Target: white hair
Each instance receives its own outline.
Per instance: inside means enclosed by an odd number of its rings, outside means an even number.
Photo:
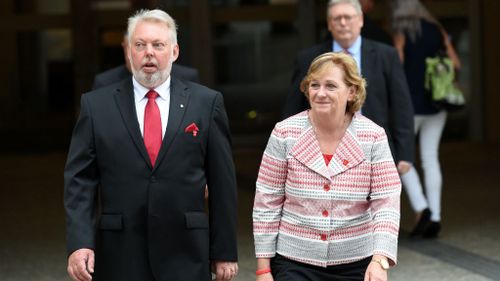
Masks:
[[[177,45],[177,26],[174,19],[170,15],[163,11],[159,9],[151,10],[146,9],[142,9],[135,13],[133,16],[129,17],[128,22],[127,34],[128,34],[129,41],[135,30],[136,26],[138,22],[155,22],[164,23],[168,28],[170,35],[172,45]]]
[[[362,9],[360,4],[358,0],[330,0],[327,5],[327,17],[329,16],[328,14],[331,7],[338,4],[348,4],[352,6],[356,11],[358,15],[361,15],[362,13]]]

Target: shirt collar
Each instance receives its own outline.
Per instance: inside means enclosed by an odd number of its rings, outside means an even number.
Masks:
[[[146,95],[149,91],[150,89],[145,87],[142,85],[133,77],[133,80],[134,94],[136,102],[142,100]],[[166,99],[166,95],[170,95],[170,91],[171,77],[170,74],[166,81],[161,84],[160,85],[153,89],[154,90],[158,93],[160,98]]]
[[[354,42],[347,50],[350,54],[354,56],[360,53],[361,52],[361,48],[362,38],[363,37],[359,36],[358,37]],[[334,40],[333,41],[333,52],[342,52],[343,50],[339,43]]]

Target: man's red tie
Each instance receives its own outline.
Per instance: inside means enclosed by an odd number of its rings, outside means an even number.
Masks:
[[[144,142],[152,164],[154,166],[157,157],[161,146],[162,140],[162,132],[161,117],[159,108],[156,102],[156,98],[159,96],[158,93],[151,89],[146,95],[148,99],[147,104],[145,108],[144,121]]]
[[[349,51],[346,49],[342,49],[342,51],[344,54],[351,55]]]

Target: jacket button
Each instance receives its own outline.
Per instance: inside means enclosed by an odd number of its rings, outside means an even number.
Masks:
[[[327,193],[330,189],[330,185],[326,184],[324,186],[324,191],[327,191]]]
[[[151,176],[150,181],[151,179],[151,182],[155,183],[156,181],[156,177],[155,176]]]
[[[327,210],[324,210],[322,213],[322,214],[324,217],[328,217],[329,213]]]
[[[327,235],[325,234],[321,234],[320,237],[322,241],[326,241],[327,239]]]

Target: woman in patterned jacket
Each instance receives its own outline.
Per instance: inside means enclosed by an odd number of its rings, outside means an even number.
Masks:
[[[359,75],[355,61],[351,56],[339,53],[326,53],[316,58],[312,63],[306,76],[300,86],[311,104],[311,109],[300,113],[276,124],[268,142],[260,167],[253,211],[253,226],[257,262],[256,281],[275,280],[387,280],[387,269],[397,263],[397,241],[399,229],[401,184],[390,150],[384,129],[359,113],[366,96],[364,79]]]

